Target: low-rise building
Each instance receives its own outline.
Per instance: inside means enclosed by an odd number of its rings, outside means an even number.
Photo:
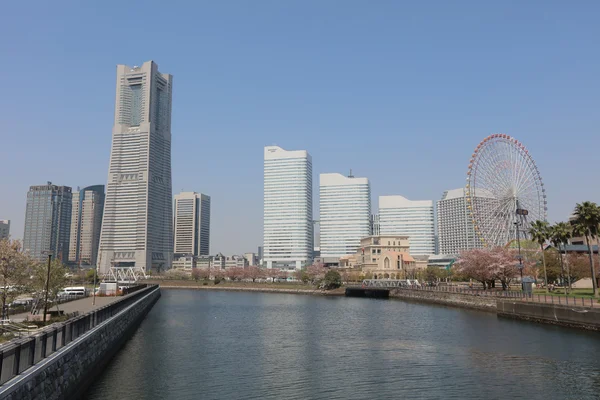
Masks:
[[[172,268],[177,269],[192,270],[190,269],[197,268],[197,258],[192,255],[184,255],[175,258],[172,263]]]
[[[434,255],[428,258],[427,266],[437,267],[442,268],[447,268],[451,267],[454,262],[456,261],[457,257],[453,255]]]
[[[225,265],[226,257],[221,253],[216,253],[218,254],[213,257],[211,264],[211,269],[218,270],[223,270],[225,269]]]
[[[208,256],[200,256],[196,257],[196,268],[207,269],[212,268],[213,261],[214,257],[210,256],[206,255]]]
[[[201,256],[195,257],[195,264],[194,268],[217,270],[224,270],[228,268],[245,268],[250,265],[245,256],[235,255],[230,256],[226,256],[221,253],[217,253],[216,255],[212,256]]]
[[[355,255],[340,257],[340,268],[353,269],[360,269],[363,273],[371,275],[375,279],[404,279],[412,277],[418,269],[422,269],[426,268],[427,260],[417,260],[410,255],[409,236],[371,236],[361,239],[361,245],[358,251]]]
[[[231,255],[233,256],[229,256],[225,257],[225,269],[232,268],[245,268],[249,266],[248,262],[245,257],[238,255]]]

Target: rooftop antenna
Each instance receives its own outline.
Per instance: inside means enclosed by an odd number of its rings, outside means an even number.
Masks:
[[[354,178],[353,174],[352,173],[352,169],[350,169],[350,172],[348,176],[350,178]]]

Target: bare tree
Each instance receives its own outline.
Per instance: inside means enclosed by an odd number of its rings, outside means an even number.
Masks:
[[[0,294],[2,301],[2,316],[4,320],[7,316],[7,303],[11,302],[17,296],[22,292],[21,287],[24,283],[29,269],[33,262],[27,255],[22,252],[21,243],[17,240],[2,239],[0,242]]]

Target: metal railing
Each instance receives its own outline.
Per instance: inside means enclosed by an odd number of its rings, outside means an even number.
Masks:
[[[594,299],[589,297],[540,294],[518,291],[491,289],[485,290],[468,288],[457,286],[428,286],[406,285],[399,285],[397,286],[386,286],[399,290],[421,291],[447,293],[454,293],[472,296],[495,298],[502,299],[513,299],[522,301],[571,306],[580,307],[599,307],[600,305]]]
[[[158,289],[158,285],[153,285],[121,298],[112,303],[66,321],[47,326],[34,335],[23,338],[17,338],[0,345],[0,386],[75,340],[87,332],[109,319],[152,292]]]

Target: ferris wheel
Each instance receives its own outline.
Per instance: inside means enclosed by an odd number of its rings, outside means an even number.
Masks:
[[[546,194],[541,176],[535,162],[524,145],[516,139],[506,134],[494,134],[487,137],[476,147],[469,163],[465,193],[467,205],[476,235],[485,247],[504,246],[518,238],[524,239],[528,237],[530,223],[537,220],[546,220],[547,212]]]

